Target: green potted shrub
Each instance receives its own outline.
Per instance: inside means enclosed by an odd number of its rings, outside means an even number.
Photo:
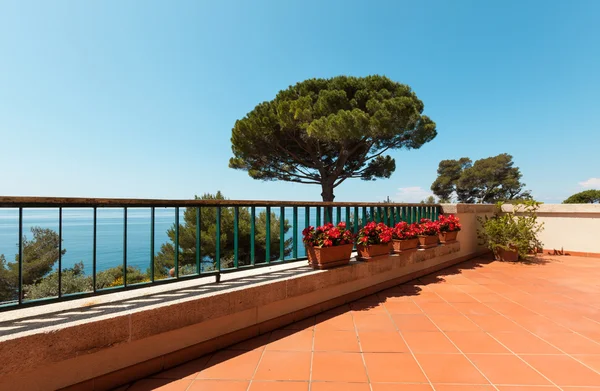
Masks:
[[[359,230],[357,237],[357,250],[359,259],[364,260],[369,260],[374,257],[389,254],[391,249],[392,233],[392,229],[383,223],[370,222]]]
[[[543,224],[537,222],[537,218],[536,211],[541,203],[528,200],[513,204],[512,212],[504,212],[502,209],[503,203],[498,203],[496,213],[491,217],[478,218],[481,226],[478,230],[478,236],[481,245],[485,245],[493,252],[496,259],[507,261],[516,261],[523,258],[528,254],[535,251],[543,246],[536,235],[543,229]]]
[[[345,222],[341,222],[335,227],[331,222],[317,228],[310,226],[303,230],[303,241],[305,245],[309,265],[316,269],[325,269],[337,266],[349,264],[353,246],[354,236],[351,231],[347,229]]]

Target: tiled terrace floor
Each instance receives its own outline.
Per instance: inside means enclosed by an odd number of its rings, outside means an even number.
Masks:
[[[155,389],[177,391],[223,390],[258,391],[276,390],[289,391],[384,391],[399,390],[422,391],[498,390],[502,391],[575,390],[585,391],[600,390],[600,259],[546,256],[531,264],[513,264],[481,259],[467,262],[338,308],[140,381],[124,389],[135,391]]]

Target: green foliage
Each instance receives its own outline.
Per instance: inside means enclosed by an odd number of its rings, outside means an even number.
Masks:
[[[32,227],[31,231],[33,238],[28,240],[26,236],[23,237],[23,256],[22,277],[23,285],[32,286],[51,271],[59,256],[59,236],[54,230],[37,227]],[[0,282],[2,282],[0,289],[0,301],[18,300],[18,269],[19,259],[17,254],[14,262],[7,262],[3,253],[0,257]],[[62,249],[62,254],[66,254],[66,250]]]
[[[384,76],[352,77],[341,76],[328,79],[309,79],[279,92],[272,101],[262,103],[235,124],[231,136],[233,156],[228,164],[232,168],[247,171],[252,178],[263,180],[278,180],[321,185],[323,201],[334,201],[333,189],[349,178],[360,178],[364,180],[374,180],[378,178],[389,178],[396,168],[394,159],[384,153],[389,150],[404,148],[415,149],[432,140],[437,135],[435,123],[422,113],[425,106],[408,86],[393,81]]]
[[[428,197],[420,202],[422,204],[435,204],[436,202],[436,200],[434,196],[428,196]]]
[[[530,191],[524,190],[525,184],[521,182],[521,174],[519,168],[513,166],[512,156],[508,154],[501,154],[496,156],[477,160],[473,165],[470,158],[463,158],[456,160],[444,160],[440,162],[437,172],[438,176],[431,186],[431,190],[442,200],[449,200],[454,194],[461,203],[494,203],[502,201],[531,199]]]
[[[600,190],[587,190],[575,194],[566,199],[562,204],[575,204],[596,203],[600,203]]]
[[[512,204],[512,212],[502,212],[502,202],[497,203],[497,209],[495,213],[492,217],[477,218],[481,226],[478,230],[478,236],[481,245],[485,245],[496,255],[499,249],[510,250],[517,250],[520,258],[523,258],[529,253],[543,247],[537,236],[539,232],[543,229],[543,223],[538,223],[536,212],[540,204],[532,200],[528,200]]]
[[[179,227],[179,275],[196,273],[196,208],[185,208],[183,221]],[[200,221],[201,255],[203,259],[215,260],[216,255],[216,247],[215,243],[216,231],[216,208],[202,207]],[[221,211],[220,255],[222,268],[229,268],[234,266],[234,238],[233,234],[234,214],[234,208],[224,208]],[[250,264],[250,229],[251,221],[249,208],[239,208],[238,231],[238,265]],[[163,244],[159,252],[155,257],[155,279],[168,277],[169,270],[174,267],[175,253],[174,249],[175,235],[175,224],[166,232],[171,241]],[[264,262],[266,258],[266,211],[256,215],[255,228],[255,262]],[[271,245],[270,250],[270,261],[279,259],[280,238],[280,219],[271,211],[270,232]],[[227,199],[218,191],[216,195],[208,194],[196,198],[207,200],[222,200]],[[292,250],[292,238],[285,240],[285,255],[289,255]],[[288,232],[291,227],[286,218],[284,222],[284,232]],[[217,268],[213,262],[212,269]]]

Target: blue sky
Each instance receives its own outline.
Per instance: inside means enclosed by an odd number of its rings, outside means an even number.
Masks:
[[[438,125],[438,138],[418,150],[393,152],[398,167],[391,179],[373,182],[347,181],[336,190],[336,201],[379,201],[388,196],[397,201],[418,201],[427,195],[440,160],[467,156],[473,160],[506,152],[512,154],[534,196],[545,202],[559,202],[571,194],[589,187],[600,188],[600,116],[598,92],[600,88],[600,2],[596,1],[313,1],[37,1],[3,0],[0,9],[0,195],[18,195],[165,198],[191,198],[195,194],[220,190],[233,199],[320,200],[319,186],[252,180],[246,173],[229,169],[231,127],[261,101],[272,99],[278,91],[305,78],[381,74],[411,86],[425,105],[425,111]]]

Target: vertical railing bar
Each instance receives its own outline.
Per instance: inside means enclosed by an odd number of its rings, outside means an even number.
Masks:
[[[255,226],[256,220],[255,218],[256,210],[255,206],[251,206],[250,211],[250,220],[251,218],[250,225],[250,261],[252,266],[256,265],[255,264]]]
[[[265,253],[266,263],[270,263],[271,251],[271,210],[269,206],[266,206],[266,225],[265,230],[266,234],[265,241],[266,248],[265,249]]]
[[[336,224],[339,224],[341,221],[341,216],[342,212],[341,210],[341,206],[339,206],[337,207],[336,216]]]
[[[58,223],[59,227],[58,231],[58,288],[58,298],[62,297],[62,207],[59,207],[59,214]]]
[[[127,207],[123,207],[124,212],[123,217],[124,221],[123,236],[123,284],[126,288],[127,284],[127,218],[128,220],[127,213]]]
[[[236,269],[238,268],[239,260],[239,225],[239,207],[235,206],[234,209],[234,218],[233,227],[234,235],[233,239],[234,249],[234,268]]]
[[[324,208],[324,224],[326,224],[333,221],[331,214],[333,210],[332,209],[331,207],[327,206],[325,207]]]
[[[321,225],[321,208],[322,207],[318,206],[316,208],[316,225],[317,227]]]
[[[216,206],[216,219],[215,224],[216,222],[215,252],[215,260],[218,273],[221,271],[221,262],[220,258],[221,254],[221,248],[220,250],[221,244],[220,240],[221,234],[221,206]],[[220,279],[220,275],[217,276],[217,281],[221,280]]]
[[[196,249],[196,274],[200,275],[202,271],[201,268],[201,212],[200,207],[196,207]]]
[[[351,210],[349,206],[346,206],[345,211],[345,221],[347,229],[351,228],[350,227],[351,221]]]
[[[359,208],[360,207],[356,206],[354,208],[354,217],[353,232],[355,235],[358,231],[358,227],[360,222],[359,215]]]
[[[307,206],[305,208],[305,224],[304,228],[308,228],[310,225],[310,208],[311,207]]]
[[[155,245],[155,207],[151,207],[151,224],[150,229],[151,233],[150,244],[150,257],[151,265],[150,274],[151,282],[155,282],[155,267],[154,263]]]
[[[280,209],[279,228],[280,226],[279,233],[279,259],[284,262],[285,256],[285,237],[284,239],[285,233],[285,207],[281,205]]]
[[[375,221],[375,209],[372,205],[370,208],[370,211],[369,222]]]
[[[174,252],[174,276],[175,278],[179,278],[179,207],[175,207],[175,229]]]
[[[297,254],[298,244],[298,209],[295,205],[293,208],[293,224],[292,222],[293,230],[293,241],[292,258],[294,259],[298,258],[298,252]]]
[[[92,272],[93,292],[95,293],[97,289],[96,285],[97,283],[96,279],[97,259],[97,207],[93,207],[93,227],[92,260]]]
[[[24,262],[23,257],[23,208],[21,207],[19,208],[18,217],[19,222],[18,227],[19,238],[18,241],[18,304],[22,304],[23,296],[24,298],[23,289],[23,266]]]

